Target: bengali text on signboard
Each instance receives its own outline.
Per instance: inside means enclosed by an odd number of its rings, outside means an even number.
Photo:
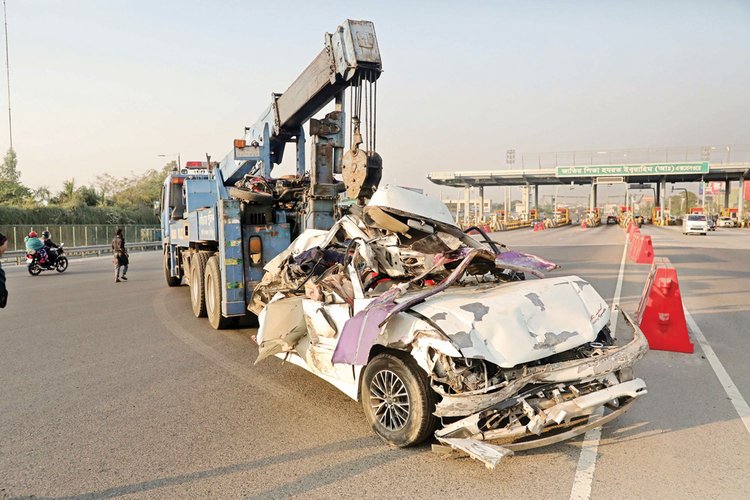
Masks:
[[[626,165],[598,165],[576,166],[560,166],[556,167],[556,177],[590,177],[613,176],[646,175],[668,175],[691,174],[705,174],[709,173],[709,162],[681,163],[638,164]]]

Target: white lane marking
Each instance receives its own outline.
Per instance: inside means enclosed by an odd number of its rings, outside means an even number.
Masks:
[[[570,497],[571,500],[587,500],[590,498],[591,490],[595,469],[598,450],[598,446],[601,436],[601,427],[589,430],[585,434],[578,462],[574,481]],[[599,406],[590,417],[589,420],[599,418],[603,415],[603,408]]]
[[[615,338],[617,333],[616,331],[619,314],[616,313],[616,308],[618,308],[620,304],[621,292],[624,279],[624,272],[627,254],[628,244],[629,241],[626,236],[625,246],[624,247],[619,270],[617,282],[613,298],[611,310],[611,335]]]
[[[689,327],[694,337],[700,345],[703,351],[705,356],[720,382],[739,416],[749,433],[750,431],[750,408],[717,356],[692,316],[683,304],[685,316]]]
[[[588,500],[590,496],[595,469],[599,443],[601,438],[601,427],[586,431],[583,441],[569,500]],[[627,237],[624,247],[616,286],[612,302],[611,329],[612,336],[616,336],[616,331],[618,315],[615,310],[620,302],[628,244]],[[599,407],[589,418],[589,422],[599,418],[603,415],[603,408]]]

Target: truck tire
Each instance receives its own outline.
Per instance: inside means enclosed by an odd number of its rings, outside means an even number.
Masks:
[[[171,276],[170,269],[170,260],[169,251],[165,249],[164,256],[164,269],[166,282],[169,287],[173,287],[180,286],[183,277],[175,277]]]
[[[206,302],[206,311],[210,325],[215,329],[220,330],[228,328],[234,323],[234,318],[229,318],[222,316],[221,311],[222,294],[221,276],[218,256],[214,255],[208,259],[204,277],[204,283]]]
[[[235,187],[228,187],[228,194],[233,197],[245,202],[259,204],[269,204],[273,203],[273,195],[269,193],[261,192]]]
[[[206,305],[204,281],[206,265],[211,254],[203,251],[199,251],[191,257],[190,266],[190,275],[189,280],[191,305],[193,312],[196,317],[206,317]]]
[[[364,369],[361,381],[361,398],[365,415],[373,431],[388,444],[400,447],[407,447],[417,445],[433,434],[437,424],[437,419],[434,415],[436,400],[436,395],[430,386],[427,377],[410,356],[390,352],[376,355]]]

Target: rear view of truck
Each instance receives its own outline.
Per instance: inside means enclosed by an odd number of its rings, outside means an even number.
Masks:
[[[234,140],[232,150],[219,162],[190,162],[172,172],[164,182],[161,205],[165,276],[168,286],[179,286],[185,281],[189,284],[192,310],[196,317],[207,317],[216,330],[230,327],[247,312],[253,289],[263,276],[263,267],[289,246],[292,240],[306,229],[328,230],[338,217],[338,198],[344,191],[361,206],[371,196],[380,181],[383,161],[375,151],[376,82],[383,70],[374,26],[371,22],[347,20],[333,32],[325,35],[323,49],[283,94],[274,94],[270,105],[253,125],[245,128],[244,138]],[[296,170],[293,176],[272,177],[273,168],[282,162],[287,143],[296,145]],[[320,119],[312,118],[330,104],[333,109]],[[310,138],[309,168],[306,163],[307,149],[306,124]]]

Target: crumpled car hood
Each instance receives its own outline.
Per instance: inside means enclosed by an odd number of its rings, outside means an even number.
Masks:
[[[487,360],[505,368],[540,359],[592,342],[609,321],[610,313],[608,305],[589,283],[576,276],[564,277],[506,283],[501,285],[453,287],[410,308],[427,318],[448,336],[465,357]],[[398,300],[407,300],[408,295]]]

